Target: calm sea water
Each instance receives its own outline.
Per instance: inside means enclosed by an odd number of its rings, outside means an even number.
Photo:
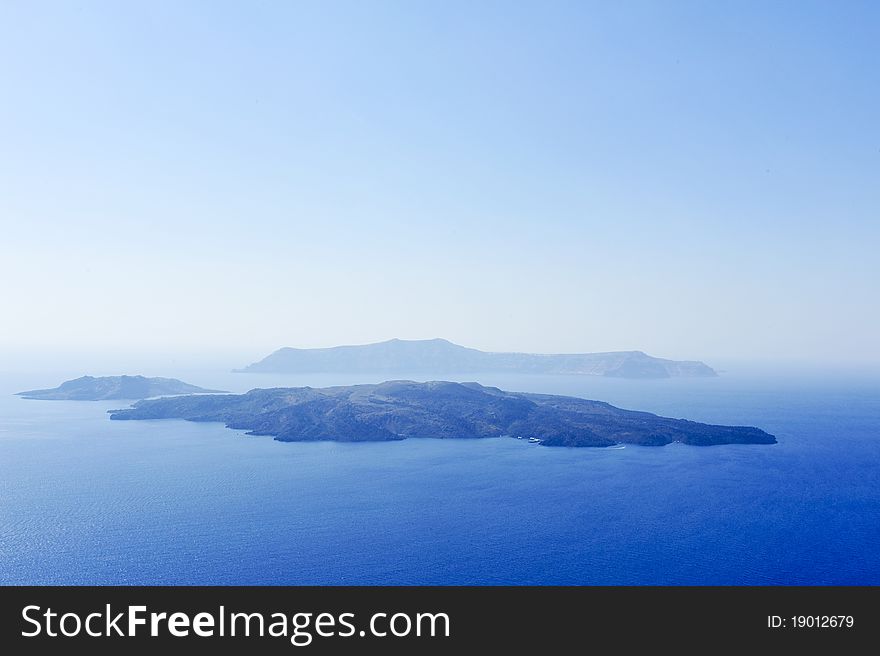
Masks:
[[[22,389],[53,386],[83,372],[63,372],[50,376],[6,376],[0,380],[0,584],[880,584],[880,386],[876,377],[748,375],[732,372],[716,380],[629,381],[567,377],[479,377],[480,382],[508,389],[570,394],[693,420],[758,426],[778,436],[778,445],[601,449],[546,448],[511,439],[441,441],[428,439],[376,444],[286,444],[225,429],[222,425],[176,421],[110,422],[105,412],[126,402],[31,402],[9,395]],[[239,391],[266,386],[367,382],[367,378],[294,377],[169,372],[193,383]]]

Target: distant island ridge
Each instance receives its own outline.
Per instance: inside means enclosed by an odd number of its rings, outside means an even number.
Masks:
[[[267,435],[284,442],[329,441],[359,442],[400,440],[408,438],[466,438],[515,437],[547,446],[606,447],[621,444],[660,446],[676,442],[699,446],[727,444],[774,444],[775,437],[758,428],[743,426],[718,426],[617,408],[607,403],[566,396],[509,392],[476,383],[389,381],[380,384],[313,388],[309,387],[257,389],[241,394],[190,395],[138,401],[131,408],[109,411],[111,420],[182,419],[197,422],[223,422],[228,428],[246,430],[253,435]]]
[[[160,396],[205,393],[219,393],[223,391],[206,389],[171,378],[151,377],[122,375],[118,376],[99,377],[85,376],[64,382],[56,388],[25,391],[16,393],[23,398],[37,400],[86,400],[91,401],[104,400],[143,399]]]
[[[233,371],[237,373],[273,373],[277,374],[330,373],[440,374],[483,373],[555,374],[585,375],[628,378],[713,377],[719,374],[701,361],[680,361],[657,358],[640,351],[569,354],[540,354],[487,352],[458,345],[440,338],[425,340],[406,340],[394,339],[372,344],[310,349],[282,348],[255,363]]]

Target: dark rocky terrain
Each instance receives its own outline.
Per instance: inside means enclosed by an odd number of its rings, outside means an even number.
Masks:
[[[223,422],[230,428],[246,430],[255,435],[270,435],[281,441],[380,441],[422,437],[431,438],[478,438],[506,436],[536,439],[547,446],[602,447],[621,443],[658,446],[676,442],[702,446],[722,444],[775,444],[775,437],[755,427],[717,426],[620,409],[603,402],[563,396],[507,392],[473,383],[390,381],[379,384],[323,388],[290,388],[256,389],[241,395],[198,395],[139,401],[128,409],[111,411],[111,420],[122,420],[174,418],[203,422]]]

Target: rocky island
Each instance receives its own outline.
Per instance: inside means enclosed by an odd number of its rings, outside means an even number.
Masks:
[[[640,351],[569,354],[541,354],[486,352],[458,345],[443,339],[417,340],[392,339],[384,342],[362,345],[312,349],[282,348],[256,363],[235,371],[241,373],[362,373],[408,374],[425,373],[432,375],[472,373],[566,374],[632,378],[713,377],[718,375],[710,366],[698,361],[679,361],[657,358]]]
[[[122,375],[124,376],[97,377],[85,376],[64,382],[56,388],[27,391],[16,393],[26,399],[45,400],[91,400],[144,399],[157,396],[205,393],[218,393],[218,390],[210,390],[186,383],[176,379],[166,378]]]
[[[328,440],[353,442],[399,440],[410,438],[482,438],[506,436],[522,438],[548,446],[603,447],[621,444],[660,446],[675,442],[703,446],[725,444],[775,444],[775,437],[755,427],[711,425],[617,408],[607,403],[566,396],[508,392],[474,383],[390,381],[379,384],[316,388],[312,387],[256,389],[242,395],[199,395],[137,401],[131,408],[111,411],[111,420],[163,419],[172,418],[201,422],[224,422],[228,428],[248,430],[251,435],[269,435],[280,441],[307,441]]]

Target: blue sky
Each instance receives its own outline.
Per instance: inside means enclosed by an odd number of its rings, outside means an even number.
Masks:
[[[545,352],[638,349],[669,358],[880,362],[880,256],[880,4],[868,2],[601,2],[125,2],[6,2],[0,5],[0,286],[5,317],[0,350],[72,349],[261,354],[283,345],[314,346],[439,336],[483,349]]]

